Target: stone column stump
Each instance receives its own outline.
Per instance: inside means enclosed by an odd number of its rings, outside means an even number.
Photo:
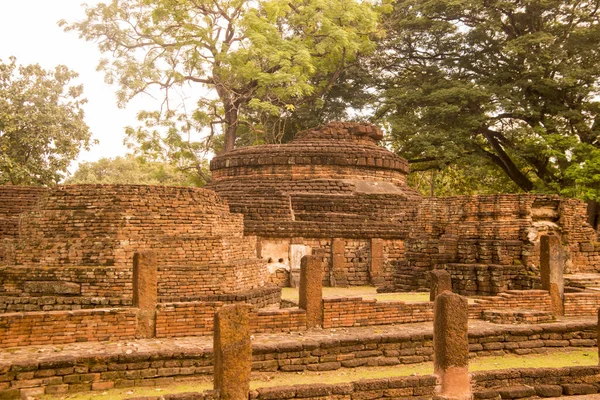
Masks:
[[[563,276],[565,261],[565,257],[561,242],[560,236],[556,235],[543,235],[540,239],[540,269],[542,289],[549,291],[552,303],[552,311],[557,316],[564,316],[564,280]]]
[[[224,305],[215,313],[214,322],[214,340],[213,344],[214,358],[214,389],[218,391],[222,400],[247,400],[250,387],[250,375],[252,363],[252,352],[249,313],[249,306],[245,304]]]
[[[468,303],[465,297],[447,291],[438,295],[434,304],[434,371],[440,385],[436,399],[457,400],[468,400],[472,398],[468,367],[469,355],[468,332]]]
[[[369,271],[370,281],[371,285],[378,286],[382,285],[384,281],[383,275],[384,269],[384,243],[383,239],[377,238],[371,238],[370,255],[370,260]]]
[[[435,301],[438,295],[446,291],[452,292],[452,287],[451,276],[449,272],[445,270],[434,270],[430,272],[430,301]]]
[[[318,326],[322,326],[323,320],[322,288],[323,270],[322,261],[321,257],[315,256],[304,256],[301,261],[300,287],[299,290],[299,307],[306,310],[306,318],[307,328],[313,328]]]
[[[596,335],[597,343],[600,343],[600,307],[597,312],[598,319],[597,328],[597,333]],[[600,356],[600,346],[598,346],[598,352],[599,358]],[[599,366],[600,364],[600,358],[599,359]]]
[[[152,252],[140,252],[134,254],[133,261],[133,297],[132,301],[133,307],[138,307],[138,324],[136,330],[136,338],[153,338],[155,334],[156,308],[158,299],[157,280],[157,265],[156,254]]]
[[[331,267],[332,273],[330,274],[331,278],[331,286],[338,287],[348,287],[348,280],[344,270],[345,266],[345,241],[339,238],[335,238],[332,240],[331,251]]]

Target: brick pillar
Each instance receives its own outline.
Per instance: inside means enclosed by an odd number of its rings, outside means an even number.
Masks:
[[[345,271],[345,241],[342,239],[334,238],[332,242],[331,248],[332,252],[331,257],[331,266],[333,279],[330,279],[331,286],[342,287],[348,287],[348,280]]]
[[[133,261],[133,307],[138,307],[138,323],[136,331],[136,338],[150,338],[155,337],[156,308],[158,295],[157,286],[157,266],[156,255],[152,252],[140,252],[134,254]]]
[[[369,271],[370,279],[370,283],[375,286],[379,286],[383,284],[384,280],[383,276],[384,256],[384,243],[383,239],[376,238],[372,238],[371,242]]]
[[[434,305],[434,372],[440,384],[438,399],[466,400],[471,398],[471,391],[468,370],[469,351],[468,336],[468,304],[466,298],[450,292],[443,292],[437,296]]]
[[[322,289],[322,282],[323,274],[322,259],[317,256],[304,256],[301,261],[300,285],[299,292],[299,307],[306,310],[306,318],[307,328],[313,328],[318,326],[322,326],[323,320]]]
[[[451,276],[449,272],[445,270],[431,270],[430,273],[430,301],[435,301],[438,295],[446,291],[452,292]]]
[[[565,260],[563,249],[561,243],[560,236],[556,235],[543,235],[540,239],[540,267],[542,290],[548,290],[551,296],[553,313],[557,316],[564,316],[564,282],[563,275]]]
[[[222,307],[215,313],[214,322],[214,340],[213,344],[214,358],[214,389],[219,391],[220,399],[239,400],[247,400],[250,387],[250,375],[252,363],[252,352],[250,328],[249,306],[245,304],[230,304]]]

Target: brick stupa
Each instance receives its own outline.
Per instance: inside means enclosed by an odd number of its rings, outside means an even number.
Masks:
[[[407,231],[405,221],[413,219],[420,196],[405,183],[409,168],[407,161],[378,144],[383,137],[381,130],[374,125],[354,123],[332,123],[299,133],[291,143],[254,146],[237,149],[214,158],[210,165],[214,182],[209,187],[227,199],[233,212],[243,213],[245,217],[245,233],[265,237],[323,237],[368,238],[373,237],[396,238],[405,236]]]
[[[163,297],[191,297],[203,294],[234,293],[264,286],[266,271],[264,263],[256,257],[256,237],[243,235],[243,216],[229,212],[227,204],[213,191],[195,188],[125,185],[72,185],[53,188],[41,196],[37,204],[31,211],[21,214],[19,234],[13,239],[5,239],[6,256],[3,264],[15,267],[20,279],[25,267],[32,271],[26,274],[32,277],[40,274],[35,271],[67,270],[74,266],[78,271],[87,266],[106,271],[112,267],[130,274],[134,252],[152,251],[157,254],[160,281],[159,294]],[[11,278],[5,273],[4,283]],[[44,279],[51,280],[57,279],[52,276]]]

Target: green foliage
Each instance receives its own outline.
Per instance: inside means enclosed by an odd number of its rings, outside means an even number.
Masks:
[[[383,98],[377,105],[377,118],[390,126],[393,149],[411,161],[414,170],[463,170],[463,175],[472,173],[475,166],[492,171],[499,168],[520,190],[569,194],[591,199],[598,198],[598,152],[600,148],[600,106],[598,88],[600,80],[600,15],[598,2],[571,2],[563,0],[467,1],[443,0],[403,0],[396,3],[394,12],[387,21],[388,34],[371,65],[383,67],[379,84]]]
[[[464,158],[441,169],[434,169],[415,171],[411,172],[408,177],[408,184],[413,187],[425,196],[450,196],[483,194],[506,193],[513,193],[518,192],[519,187],[507,177],[500,168],[489,164],[483,160],[475,158]],[[478,161],[484,161],[479,164]]]
[[[88,126],[84,123],[82,106],[86,101],[81,97],[83,90],[82,86],[71,86],[71,81],[78,75],[60,64],[52,71],[46,71],[38,65],[18,66],[15,58],[11,57],[8,63],[0,62],[0,184],[25,185],[49,185],[58,183],[62,178],[69,165],[78,155],[81,148],[87,149],[92,142]]]
[[[574,197],[577,197],[598,202],[600,201],[600,149],[585,145],[585,149],[578,151],[579,159],[574,162],[566,169],[565,174],[574,184],[562,190],[562,194]]]
[[[165,100],[160,111],[139,113],[144,126],[127,129],[129,143],[141,154],[162,157],[182,165],[194,166],[207,152],[229,151],[240,145],[282,141],[288,119],[306,104],[318,103],[345,69],[359,55],[374,50],[374,39],[378,34],[378,7],[385,8],[387,1],[377,6],[366,0],[306,0],[290,2],[286,0],[247,1],[243,0],[114,0],[94,6],[86,6],[86,20],[74,23],[61,22],[65,29],[78,31],[83,38],[98,43],[100,50],[112,55],[111,60],[103,60],[98,68],[106,72],[106,81],[119,85],[118,98],[121,105],[139,94],[157,89],[161,90]],[[183,91],[195,95],[183,103],[174,100]]]
[[[132,155],[128,155],[125,157],[103,158],[95,162],[85,162],[80,164],[78,170],[70,177],[65,182],[65,184],[137,184],[154,185],[177,186],[201,186],[205,182],[200,182],[194,179],[195,177],[178,170],[174,167],[168,164],[154,161],[147,162],[139,158]]]

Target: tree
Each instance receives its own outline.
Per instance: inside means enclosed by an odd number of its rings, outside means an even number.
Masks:
[[[245,0],[113,0],[109,3],[86,8],[86,20],[72,24],[60,23],[68,30],[77,30],[84,39],[97,42],[101,51],[112,53],[113,61],[103,60],[99,67],[106,72],[107,81],[119,85],[118,97],[121,105],[141,93],[161,89],[164,101],[160,110],[139,113],[139,119],[144,122],[144,127],[127,129],[128,140],[143,154],[162,154],[186,168],[197,168],[203,153],[211,149],[229,151],[236,147],[236,139],[242,144],[280,141],[288,117],[305,104],[317,104],[346,67],[357,55],[374,50],[373,37],[379,33],[377,23],[378,14],[371,2],[355,0],[304,0],[300,1],[274,0],[253,1]],[[188,112],[189,101],[179,108],[173,101],[174,93],[194,92],[194,109]],[[197,133],[210,131],[207,140],[196,140]]]
[[[580,195],[588,199],[597,198],[600,193],[598,182],[598,165],[600,161],[600,106],[598,100],[600,76],[600,1],[530,0],[507,1],[403,0],[396,3],[394,12],[388,22],[388,35],[372,64],[380,67],[383,99],[378,105],[377,117],[389,124],[394,149],[410,160],[414,170],[442,169],[449,165],[485,164],[501,171],[523,191],[538,191]]]
[[[85,162],[80,164],[77,171],[70,177],[66,179],[65,184],[138,184],[155,185],[178,186],[202,186],[205,182],[199,182],[194,180],[194,176],[186,175],[169,164],[158,162],[147,162],[139,158],[132,155],[128,155],[124,157],[104,158],[94,162]]]
[[[88,149],[92,142],[89,127],[84,123],[82,106],[86,101],[81,97],[83,89],[81,85],[75,86],[69,84],[78,75],[60,64],[52,71],[43,70],[39,65],[17,66],[15,57],[11,57],[8,63],[0,62],[0,184],[25,185],[49,185],[58,183],[62,178],[69,165],[77,156],[81,148]]]
[[[419,170],[415,170],[410,173],[407,180],[408,184],[418,190],[422,195],[429,196],[446,196],[469,195],[491,194],[498,193],[511,193],[518,192],[518,187],[499,169],[491,167],[483,160],[475,158],[467,159],[465,158],[439,169]],[[478,164],[477,161],[483,161]]]

